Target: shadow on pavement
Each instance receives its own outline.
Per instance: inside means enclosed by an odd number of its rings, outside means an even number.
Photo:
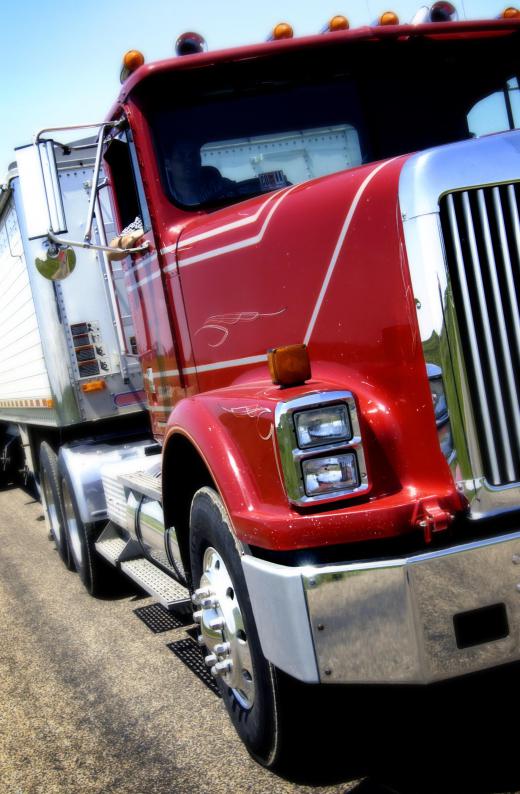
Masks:
[[[518,762],[517,694],[520,682],[520,663],[452,681],[424,687],[325,687],[320,690],[309,687],[309,704],[301,688],[296,720],[297,728],[293,735],[292,762],[284,776],[303,784],[320,785],[363,779],[351,792],[357,794],[492,794],[520,792],[520,766]]]

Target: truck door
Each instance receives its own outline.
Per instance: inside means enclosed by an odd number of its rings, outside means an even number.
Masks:
[[[142,221],[144,237],[150,244],[150,249],[142,254],[130,256],[123,262],[130,309],[136,330],[131,352],[139,357],[143,372],[146,395],[153,433],[159,442],[164,435],[168,416],[174,404],[184,393],[180,378],[175,344],[165,296],[155,241],[134,146],[130,130],[125,130],[110,141],[104,154],[114,206],[115,226],[110,232],[117,237],[128,225]]]

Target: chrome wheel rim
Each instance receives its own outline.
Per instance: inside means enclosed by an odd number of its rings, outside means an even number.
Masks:
[[[66,522],[72,555],[77,568],[81,566],[83,555],[81,538],[69,488],[66,482],[62,481],[62,489],[64,516]]]
[[[214,676],[219,677],[233,692],[236,699],[243,708],[248,710],[253,707],[255,696],[255,688],[252,659],[241,610],[232,580],[221,556],[214,548],[208,547],[204,553],[202,574],[199,588],[194,595],[194,600],[202,609],[196,614],[200,622],[201,640],[209,652],[206,662]]]
[[[59,545],[61,540],[61,527],[58,510],[54,498],[53,492],[48,479],[43,469],[41,473],[42,499],[47,527],[52,534],[57,545]]]

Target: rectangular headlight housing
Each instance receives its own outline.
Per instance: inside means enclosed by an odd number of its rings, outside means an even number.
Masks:
[[[275,415],[276,436],[285,488],[290,502],[299,506],[309,506],[322,502],[330,502],[367,493],[370,487],[368,478],[357,406],[353,394],[347,391],[332,390],[319,392],[313,391],[277,404]]]
[[[346,404],[322,407],[297,413],[294,415],[298,446],[303,449],[315,446],[322,446],[350,440],[352,433]]]
[[[338,455],[330,455],[326,457],[303,460],[302,464],[305,492],[309,497],[327,493],[342,492],[348,489],[355,489],[359,484],[359,480],[355,453],[346,453]]]

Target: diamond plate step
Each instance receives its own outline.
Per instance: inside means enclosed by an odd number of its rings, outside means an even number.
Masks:
[[[120,537],[119,533],[112,522],[109,522],[99,537],[95,544],[96,551],[102,556],[111,564],[115,566],[122,561],[142,556],[142,550],[139,544],[134,540],[126,540]]]
[[[136,582],[140,587],[153,596],[164,606],[168,609],[185,604],[189,604],[191,602],[188,590],[150,562],[143,558],[121,562],[121,570]]]
[[[127,544],[126,541],[119,537],[116,537],[102,541],[95,542],[95,547],[98,553],[106,559],[111,565],[116,565]]]
[[[120,474],[119,479],[124,486],[146,496],[151,499],[162,502],[161,476],[157,477],[144,471],[132,473]]]

